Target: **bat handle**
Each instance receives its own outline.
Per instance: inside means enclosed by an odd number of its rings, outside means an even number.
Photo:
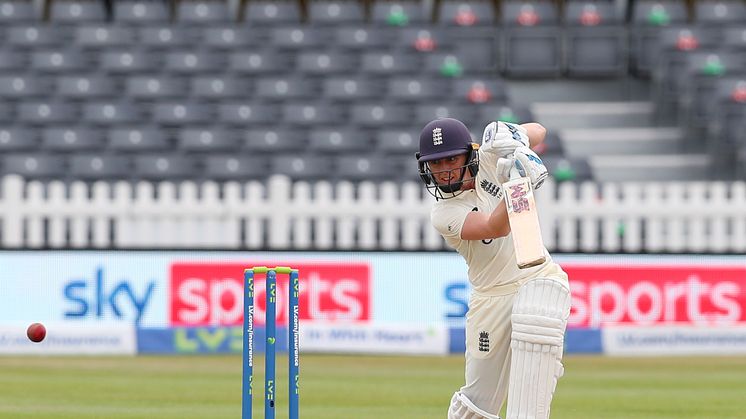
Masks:
[[[512,156],[513,164],[510,170],[510,179],[513,180],[518,179],[522,177],[516,165],[517,162],[514,155]]]

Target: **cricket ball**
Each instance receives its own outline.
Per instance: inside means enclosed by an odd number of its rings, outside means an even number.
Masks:
[[[27,335],[30,340],[34,342],[41,342],[45,338],[46,334],[46,330],[44,326],[40,323],[33,323],[28,327],[27,331]]]

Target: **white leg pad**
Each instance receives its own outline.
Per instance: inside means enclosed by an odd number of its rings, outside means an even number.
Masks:
[[[511,366],[508,392],[507,419],[549,419],[550,406],[557,381],[564,373],[561,362],[566,324],[570,311],[570,292],[562,283],[551,279],[539,278],[527,282],[519,289],[511,315],[512,330],[511,341]]]
[[[464,395],[456,391],[452,397],[448,413],[448,419],[500,419],[499,416],[490,414],[479,408]]]

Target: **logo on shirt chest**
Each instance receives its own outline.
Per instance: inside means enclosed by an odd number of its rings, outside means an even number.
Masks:
[[[485,179],[480,183],[480,187],[486,192],[491,195],[497,197],[500,193],[500,187],[497,185]]]

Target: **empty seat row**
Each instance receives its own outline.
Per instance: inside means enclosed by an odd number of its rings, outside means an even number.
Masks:
[[[124,96],[137,100],[161,100],[194,97],[206,100],[261,98],[272,100],[316,99],[320,97],[332,100],[346,100],[385,99],[411,101],[423,101],[433,99],[478,103],[507,101],[507,88],[501,79],[469,78],[449,79],[415,76],[399,76],[384,78],[365,76],[331,76],[321,79],[311,79],[299,76],[285,77],[264,76],[253,79],[235,76],[203,75],[191,77],[178,77],[155,74],[133,75],[119,83],[110,77],[98,74],[50,77],[30,75],[20,73],[0,74],[0,96],[7,100],[15,100],[35,98],[48,100],[56,97],[85,100],[93,100]]]
[[[408,104],[363,102],[346,105],[321,102],[299,102],[279,104],[271,104],[261,101],[224,101],[212,106],[205,103],[164,101],[146,107],[131,101],[90,101],[80,105],[67,101],[27,101],[14,106],[0,102],[0,122],[15,122],[32,125],[55,125],[69,123],[79,123],[108,126],[152,122],[166,126],[180,126],[211,123],[218,123],[245,127],[251,124],[291,124],[304,126],[352,124],[363,127],[378,127],[388,125],[400,126],[429,121],[438,117],[454,117],[468,121],[489,121],[498,117],[525,122],[530,114],[525,108],[496,103],[492,104],[472,105],[441,103],[424,103],[413,106]]]
[[[133,24],[174,21],[187,23],[192,25],[219,22],[242,21],[256,25],[301,22],[306,16],[308,21],[323,24],[372,22],[377,24],[399,26],[416,23],[433,22],[443,25],[474,27],[499,23],[522,25],[539,23],[559,16],[559,7],[553,2],[539,0],[527,2],[514,0],[500,2],[498,11],[491,2],[476,0],[437,1],[431,10],[428,2],[414,1],[373,1],[367,14],[364,1],[312,0],[306,2],[258,0],[241,1],[236,14],[227,1],[182,0],[176,2],[172,14],[166,1],[114,0],[110,17],[103,1],[86,1],[52,0],[49,15],[50,20],[61,23],[73,23],[105,20],[109,17],[115,21]],[[640,0],[631,3],[629,21],[634,24],[644,25],[665,23],[675,20],[683,21],[689,19],[706,23],[721,24],[725,21],[746,22],[746,8],[738,0],[722,0],[715,2],[697,2],[690,17],[685,1],[679,0]],[[564,8],[565,20],[571,22],[584,19],[596,22],[600,13],[596,10],[605,10],[606,3],[582,0],[568,2],[569,7]],[[40,17],[31,1],[3,0],[4,7],[0,9],[0,21],[36,20]],[[624,8],[612,4],[614,11],[625,12]]]
[[[284,26],[268,28],[247,27],[236,24],[224,24],[207,26],[202,28],[164,24],[156,26],[134,27],[109,24],[84,25],[72,28],[50,24],[11,24],[0,27],[0,39],[4,38],[7,45],[21,47],[33,47],[67,45],[71,44],[90,49],[118,47],[138,45],[153,49],[190,47],[197,44],[212,48],[231,48],[242,49],[269,44],[278,48],[299,49],[314,48],[333,44],[345,49],[380,49],[395,46],[405,46],[430,50],[457,45],[462,38],[438,27],[420,26],[401,28],[380,28],[368,26],[345,26],[337,28],[309,25]],[[487,32],[479,35],[490,37]]]
[[[0,150],[4,152],[44,150],[50,151],[71,152],[90,150],[110,150],[119,153],[179,150],[211,154],[229,151],[253,153],[295,152],[305,149],[322,152],[339,152],[379,150],[386,153],[412,155],[417,148],[411,132],[403,128],[368,131],[346,126],[301,130],[289,128],[278,129],[253,127],[246,130],[241,130],[210,126],[193,127],[170,131],[151,126],[114,128],[106,130],[93,127],[69,125],[52,127],[39,130],[16,126],[0,127]]]
[[[296,179],[317,179],[321,178],[361,180],[370,179],[416,179],[416,162],[413,156],[398,158],[377,155],[353,156],[331,156],[314,154],[262,156],[237,156],[229,154],[202,156],[163,154],[144,155],[135,157],[105,154],[81,154],[62,156],[58,154],[27,153],[23,154],[4,154],[0,160],[0,174],[19,174],[29,178],[64,179],[121,179],[134,180],[145,179],[168,180],[186,179],[237,180],[256,178],[265,178],[272,174],[284,174]]]
[[[228,53],[199,50],[179,50],[160,53],[136,49],[128,50],[106,50],[98,54],[90,54],[74,49],[58,49],[29,52],[6,50],[0,50],[0,71],[23,70],[29,66],[32,71],[43,73],[71,73],[99,69],[112,74],[121,74],[162,71],[172,73],[220,73],[229,72],[245,74],[286,73],[295,70],[306,73],[322,75],[332,73],[367,72],[379,74],[412,73],[424,72],[452,77],[470,73],[484,73],[494,69],[495,65],[488,56],[478,57],[457,52],[441,52],[422,55],[414,55],[405,51],[393,52],[367,52],[358,56],[332,51],[310,51],[297,54],[286,54],[270,49]]]

